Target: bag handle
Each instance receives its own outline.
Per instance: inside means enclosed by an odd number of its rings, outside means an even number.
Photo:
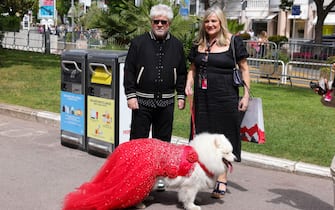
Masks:
[[[235,67],[238,67],[236,59],[235,48],[235,43],[234,45],[235,40],[235,36],[233,35],[232,34],[231,41],[231,45],[233,53],[233,57],[235,65]]]
[[[231,44],[230,42],[232,49],[234,62],[235,64],[235,68],[239,67],[238,66],[236,59],[235,46],[235,35],[232,35],[231,40]],[[243,79],[242,77],[243,87],[247,87],[246,88],[249,94],[249,97],[252,98],[253,96],[250,89],[246,84]]]

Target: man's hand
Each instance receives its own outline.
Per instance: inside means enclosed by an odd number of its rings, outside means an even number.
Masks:
[[[133,109],[131,110],[139,109],[139,107],[138,103],[137,98],[130,98],[132,99],[128,99],[127,102],[128,108]]]

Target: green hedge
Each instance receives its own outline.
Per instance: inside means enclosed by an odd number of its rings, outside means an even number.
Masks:
[[[20,25],[21,19],[19,17],[15,16],[0,16],[0,31],[7,31],[18,32],[20,29]]]

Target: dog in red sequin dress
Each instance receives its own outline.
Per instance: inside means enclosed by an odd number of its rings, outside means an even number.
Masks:
[[[189,145],[178,145],[172,144],[155,139],[137,139],[119,145],[109,157],[90,182],[85,183],[73,192],[69,193],[65,198],[63,210],[83,210],[94,209],[99,210],[120,209],[134,206],[142,202],[149,194],[153,188],[157,179],[164,177],[166,186],[178,189],[178,195],[179,201],[183,203],[185,209],[190,210],[198,210],[202,209],[194,204],[195,197],[200,190],[206,189],[214,187],[217,177],[231,167],[231,163],[235,157],[232,152],[232,146],[228,140],[224,135],[203,133],[198,135],[191,141]]]

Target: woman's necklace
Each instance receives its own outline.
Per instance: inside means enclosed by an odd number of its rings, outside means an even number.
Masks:
[[[205,51],[206,51],[208,57],[208,53],[210,52],[212,46],[216,43],[216,39],[215,39],[210,43],[211,42],[207,42],[207,46]]]

